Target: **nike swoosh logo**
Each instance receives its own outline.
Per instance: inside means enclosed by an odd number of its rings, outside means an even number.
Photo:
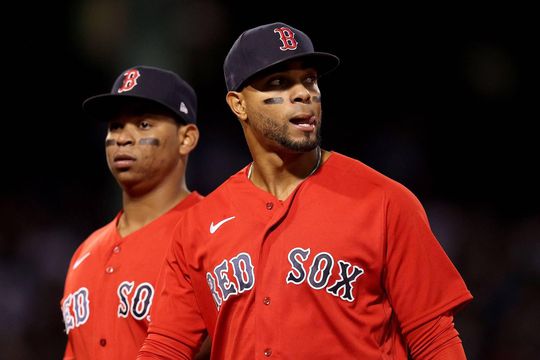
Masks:
[[[74,271],[90,254],[90,252],[88,252],[84,254],[84,255],[77,259],[72,268]]]
[[[216,224],[214,225],[213,221],[212,223],[211,221],[210,228],[210,233],[213,234],[224,224],[229,221],[235,219],[235,216],[233,216],[222,220]]]

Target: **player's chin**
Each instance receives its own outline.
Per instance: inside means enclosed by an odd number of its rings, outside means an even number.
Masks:
[[[307,138],[304,136],[303,138],[291,139],[282,145],[290,151],[298,153],[302,153],[311,151],[320,145],[320,138],[317,136]]]
[[[128,182],[132,182],[136,180],[136,177],[131,170],[132,169],[114,169],[112,172],[117,181],[121,183]]]
[[[112,174],[117,180],[124,179],[129,179],[133,177],[132,170],[132,169],[128,167],[125,167],[119,168],[114,167],[110,169]]]
[[[145,184],[149,183],[148,179],[142,176],[127,172],[119,173],[114,175],[117,182],[124,190],[129,189],[134,190],[143,187],[148,187]]]

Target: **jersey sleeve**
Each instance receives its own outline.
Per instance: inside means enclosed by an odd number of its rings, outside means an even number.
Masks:
[[[454,326],[453,318],[448,312],[419,326],[405,334],[410,353],[412,359],[432,360],[439,359],[439,354],[452,354],[456,357],[451,357],[448,359],[466,359],[465,354],[457,331]]]
[[[399,321],[403,334],[408,332],[421,324],[447,312],[452,313],[461,306],[470,301],[472,297],[459,273],[431,231],[425,211],[416,197],[407,189],[400,187],[395,191],[387,193],[386,206],[386,218],[385,275],[384,284],[390,301]]]
[[[206,327],[201,316],[189,275],[187,271],[181,241],[183,232],[181,227],[177,226],[174,233],[172,244],[160,273],[157,288],[158,298],[151,311],[151,320],[148,330],[148,335],[136,359],[166,358],[191,359],[197,352],[206,334]]]

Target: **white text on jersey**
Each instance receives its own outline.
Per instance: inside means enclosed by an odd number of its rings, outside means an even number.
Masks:
[[[355,298],[353,291],[355,281],[364,273],[363,269],[344,260],[338,260],[336,268],[334,259],[329,252],[320,252],[314,255],[308,270],[304,267],[310,256],[311,250],[297,247],[292,249],[288,254],[288,258],[291,268],[284,280],[286,284],[299,286],[305,283],[314,290],[324,290],[329,294],[348,302],[353,302]],[[252,289],[255,284],[255,272],[251,257],[248,253],[243,252],[229,260],[224,260],[215,267],[212,272],[207,272],[206,279],[218,311],[223,303],[231,297]],[[330,283],[330,278],[333,273],[334,282]],[[229,269],[229,263],[232,267],[232,275]]]
[[[149,320],[149,314],[155,292],[153,286],[147,282],[143,282],[136,286],[134,281],[122,281],[116,291],[119,302],[117,314],[117,318],[126,318],[130,315],[137,320]],[[90,301],[91,295],[89,290],[84,286],[74,292],[67,295],[62,304],[62,310],[66,333],[86,323],[90,316]]]

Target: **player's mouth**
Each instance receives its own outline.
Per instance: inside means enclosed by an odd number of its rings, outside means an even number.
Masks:
[[[309,132],[311,132],[315,130],[317,123],[317,118],[315,115],[311,114],[298,114],[289,120],[294,126],[296,128],[302,131]]]
[[[114,166],[118,169],[123,169],[128,168],[135,162],[136,158],[130,155],[124,154],[118,154],[114,156],[113,161]]]

